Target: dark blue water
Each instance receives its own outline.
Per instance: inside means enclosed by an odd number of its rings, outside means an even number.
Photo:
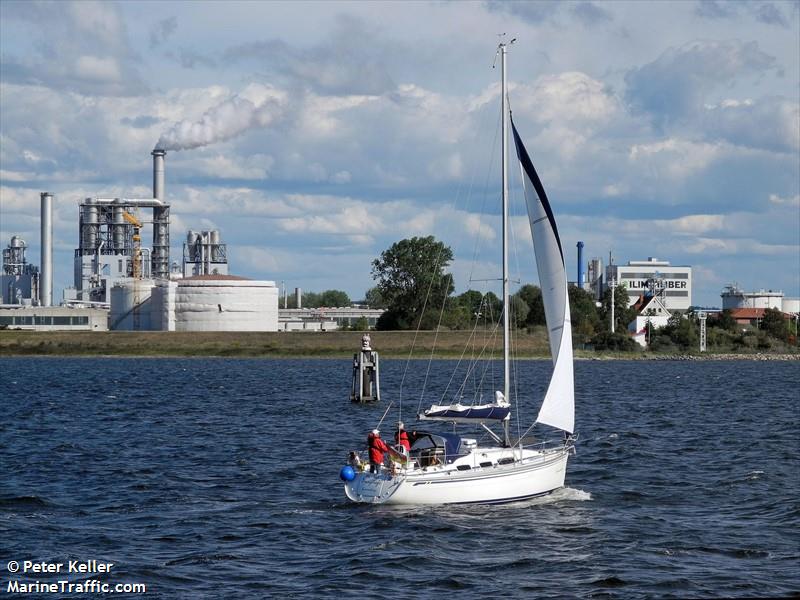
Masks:
[[[543,598],[548,597],[674,598],[776,596],[800,592],[800,451],[798,441],[800,362],[580,362],[576,363],[578,452],[569,465],[566,489],[538,501],[495,507],[398,508],[355,506],[346,502],[337,476],[348,449],[359,447],[395,394],[405,363],[383,360],[381,406],[360,406],[349,403],[350,361],[323,360],[0,359],[0,583],[5,594],[9,580],[54,581],[58,576],[8,574],[8,560],[59,562],[93,559],[115,563],[110,574],[94,577],[103,581],[145,583],[148,598],[287,597],[430,597],[438,593],[463,597]],[[549,372],[546,361],[521,364],[519,389],[527,396],[541,394]],[[414,363],[406,376],[403,416],[410,424],[428,363]],[[448,380],[451,363],[435,362],[427,389],[439,393]]]

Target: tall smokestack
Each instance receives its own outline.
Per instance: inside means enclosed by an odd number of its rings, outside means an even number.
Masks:
[[[151,153],[153,157],[153,197],[162,202],[163,206],[153,207],[153,246],[151,260],[152,274],[154,278],[169,279],[169,206],[165,201],[165,162],[166,150],[156,147]]]
[[[300,309],[301,307],[302,309],[302,292],[301,288],[297,287],[295,290],[296,308]]]
[[[164,149],[156,148],[150,153],[153,157],[153,197],[162,201],[164,200],[164,183],[165,179],[164,172],[164,164],[166,152]]]
[[[577,245],[577,286],[579,289],[583,289],[584,280],[583,261],[583,254],[584,242],[578,240]]]
[[[41,192],[41,257],[40,302],[42,306],[52,306],[52,292],[53,274],[52,251],[53,244],[52,237],[53,233],[52,214],[53,195],[47,192]]]

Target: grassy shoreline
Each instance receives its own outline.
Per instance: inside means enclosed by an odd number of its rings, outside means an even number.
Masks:
[[[361,332],[131,332],[43,332],[0,330],[0,356],[98,356],[145,357],[333,358],[350,358],[361,347]],[[371,332],[372,346],[385,358],[433,358],[448,359],[479,356],[499,358],[502,352],[502,340],[482,330],[474,335],[470,331],[423,332],[393,331],[389,332]],[[800,353],[713,353],[661,354],[649,352],[617,352],[576,350],[576,358],[590,360],[734,360],[738,359],[761,360],[800,360]],[[543,334],[515,333],[515,358],[549,359],[549,347]]]

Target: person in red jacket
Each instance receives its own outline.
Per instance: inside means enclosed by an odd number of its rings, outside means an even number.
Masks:
[[[395,442],[396,444],[404,447],[406,451],[406,455],[410,454],[411,445],[408,434],[404,429],[404,425],[402,422],[398,422],[397,430],[395,434]]]
[[[379,430],[375,429],[368,435],[368,440],[367,440],[369,451],[370,469],[371,473],[378,473],[384,460],[384,453],[390,449],[381,438]]]

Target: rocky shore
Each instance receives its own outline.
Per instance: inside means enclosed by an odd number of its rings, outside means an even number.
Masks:
[[[738,354],[730,353],[708,353],[687,355],[665,354],[651,354],[647,353],[640,356],[648,360],[675,361],[720,361],[741,360],[764,361],[781,361],[800,360],[800,354],[790,354],[742,353]]]

